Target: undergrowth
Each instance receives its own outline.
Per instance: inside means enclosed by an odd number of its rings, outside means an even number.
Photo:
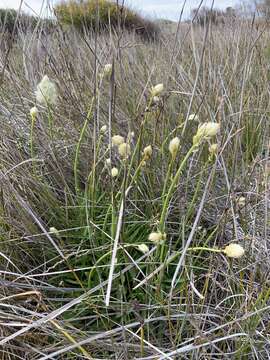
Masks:
[[[4,66],[0,96],[1,145],[1,195],[0,210],[1,232],[1,297],[0,306],[1,328],[0,342],[2,359],[223,359],[266,359],[269,355],[269,199],[269,59],[265,50],[269,40],[269,31],[254,29],[249,21],[242,21],[231,27],[199,28],[181,25],[175,34],[167,33],[156,42],[145,43],[133,33],[104,35],[86,31],[82,34],[60,28],[47,36],[38,26],[34,32],[21,34],[10,50],[8,56],[8,66]],[[3,51],[0,60],[7,59]]]

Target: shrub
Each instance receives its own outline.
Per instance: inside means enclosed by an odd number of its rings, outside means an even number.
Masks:
[[[13,9],[0,9],[0,26],[1,32],[10,33],[10,35],[13,31],[14,29],[15,33],[17,33],[19,28],[20,29],[24,31],[25,31],[30,28],[32,29],[36,26],[37,22],[37,18],[36,17],[27,15],[28,14],[20,13],[19,16],[17,11]]]
[[[107,30],[110,28],[115,29],[125,29],[143,36],[145,38],[155,38],[158,34],[158,27],[153,22],[142,17],[135,12],[125,6],[121,6],[110,1],[104,0],[94,1],[96,0],[86,0],[82,2],[78,2],[75,0],[71,0],[58,4],[55,8],[55,14],[62,25],[71,25],[80,30],[86,29],[101,30]],[[98,13],[98,23],[96,20],[96,16]]]
[[[224,24],[229,20],[234,20],[236,17],[236,11],[233,7],[228,7],[225,11],[217,9],[211,9],[207,7],[204,6],[199,9],[193,9],[191,13],[192,17],[194,18],[194,22],[199,25],[202,26],[206,24],[211,23],[214,25]]]

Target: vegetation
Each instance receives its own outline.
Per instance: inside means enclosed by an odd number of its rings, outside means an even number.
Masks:
[[[201,6],[203,7],[193,9],[191,13],[192,19],[193,17],[193,22],[199,24],[200,26],[204,26],[207,24],[217,25],[221,24],[223,25],[228,24],[229,21],[232,21],[237,19],[237,13],[235,9],[231,7],[227,7],[225,11],[223,10],[213,8],[213,9],[209,8],[205,6]]]
[[[98,33],[86,28],[83,33],[57,26],[56,31],[45,34],[43,29],[20,34],[7,55],[1,52],[2,81],[0,94],[1,154],[0,182],[1,260],[1,326],[0,345],[1,359],[200,359],[204,358],[265,359],[269,357],[269,150],[269,31],[265,29],[261,32],[246,19],[216,27],[195,27],[191,24],[180,24],[176,33],[161,32],[159,41],[147,42],[128,31],[105,33]]]
[[[76,28],[82,31],[85,29],[104,30],[111,30],[116,31],[120,29],[124,29],[141,35],[146,38],[156,38],[158,34],[158,27],[153,22],[142,17],[134,11],[120,3],[107,0],[84,0],[79,2],[75,0],[68,0],[56,5],[55,10],[56,16],[63,25],[72,25]]]
[[[18,14],[17,10],[11,9],[0,9],[0,28],[1,32],[6,32],[10,34],[14,31],[15,34],[16,32],[17,34],[19,27],[21,31],[25,31],[28,29],[34,29],[34,28],[37,24],[37,20],[34,16],[30,16],[23,13]]]

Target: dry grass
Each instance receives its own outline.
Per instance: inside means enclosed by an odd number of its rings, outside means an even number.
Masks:
[[[1,46],[0,66],[4,71],[0,94],[1,152],[1,196],[0,209],[1,231],[1,261],[0,342],[2,359],[263,359],[269,358],[269,256],[269,31],[254,29],[249,22],[239,21],[235,27],[204,28],[180,27],[177,34],[166,34],[157,43],[143,43],[140,38],[126,33],[97,36],[89,32],[82,35],[72,31],[64,32],[59,26],[53,34],[45,34],[38,27],[34,33],[20,34],[8,54],[5,46]],[[164,228],[168,237],[163,245],[148,242],[148,234],[157,229],[169,185],[190,148],[199,122],[187,120],[191,113],[197,113],[200,122],[217,121],[221,126],[218,155],[209,161],[208,142],[204,142],[187,160],[167,206]],[[38,106],[39,114],[31,130],[30,108],[35,104],[35,88],[45,73],[57,84],[59,98],[56,107]],[[111,135],[120,134],[126,138],[130,132],[135,132],[130,141],[132,154],[128,161],[121,161],[115,148],[110,148]],[[231,242],[240,243],[245,249],[245,255],[238,260],[210,250],[222,249]],[[165,89],[157,104],[149,106],[149,88],[163,82]],[[174,162],[168,150],[169,141],[175,136],[180,137],[181,147]],[[143,148],[150,144],[154,150],[151,158],[141,170],[137,172]],[[99,75],[107,63],[114,63],[113,75],[100,81]],[[113,181],[104,159],[109,158],[120,171]],[[138,244],[147,244],[150,252],[143,254],[138,251]],[[112,268],[112,250],[114,245],[117,262]],[[109,127],[103,136],[99,131],[104,124]],[[241,197],[246,199],[244,204],[238,204]],[[105,306],[106,293],[109,306]]]

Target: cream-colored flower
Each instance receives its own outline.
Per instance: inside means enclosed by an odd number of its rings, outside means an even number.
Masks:
[[[130,154],[130,145],[126,143],[123,143],[118,146],[118,152],[121,157],[125,159],[127,159]]]
[[[223,251],[226,256],[233,258],[239,258],[243,256],[245,252],[244,248],[241,245],[233,243],[225,247],[225,249]]]
[[[179,148],[180,144],[180,139],[177,137],[176,137],[172,139],[169,144],[169,150],[173,157],[174,156],[175,156]]]
[[[47,75],[45,75],[37,86],[36,94],[36,98],[37,102],[43,105],[55,105],[57,101],[58,95],[56,85],[51,81]]]
[[[111,164],[111,160],[112,159],[108,158],[105,160],[105,164],[108,166],[112,165]]]
[[[137,244],[137,249],[143,253],[144,254],[148,252],[149,252],[149,247],[145,244],[139,244],[138,246]]]
[[[154,97],[160,95],[164,89],[164,85],[161,83],[160,83],[155,86],[151,88],[151,95]]]
[[[198,121],[199,119],[198,115],[196,114],[191,114],[190,116],[189,114],[188,120],[191,121]]]
[[[150,159],[152,155],[152,147],[153,146],[149,145],[148,146],[144,148],[143,152],[144,156],[144,159]]]
[[[196,135],[193,138],[193,144],[195,145],[199,145],[200,141],[205,139],[209,139],[215,136],[219,133],[220,129],[220,124],[219,124],[215,122],[208,122],[199,125]]]
[[[119,135],[114,135],[112,138],[112,143],[114,146],[118,146],[122,144],[122,142],[123,144],[125,140],[123,139],[125,138]]]
[[[54,227],[50,227],[49,230],[50,233],[56,236],[59,236],[59,231]]]
[[[149,234],[148,240],[157,244],[160,243],[166,239],[166,235],[165,233],[157,232],[153,232]]]
[[[30,111],[30,116],[33,118],[31,119],[35,119],[37,117],[38,111],[37,107],[35,106],[31,108]]]
[[[152,100],[154,102],[152,103],[158,104],[160,102],[160,98],[158,96],[154,96]]]
[[[111,170],[111,176],[113,177],[117,177],[119,172],[117,168],[115,167],[114,166]]]
[[[243,207],[245,207],[246,203],[246,198],[244,196],[240,196],[242,197],[239,197],[237,201],[237,205],[242,208]]]
[[[107,127],[108,126],[104,125],[100,128],[100,133],[103,134],[107,131]]]
[[[112,71],[112,64],[109,63],[105,65],[104,68],[103,72],[104,76],[108,76],[111,75]]]
[[[209,149],[209,153],[212,155],[217,155],[218,151],[218,144],[215,143],[215,144],[210,145]]]

